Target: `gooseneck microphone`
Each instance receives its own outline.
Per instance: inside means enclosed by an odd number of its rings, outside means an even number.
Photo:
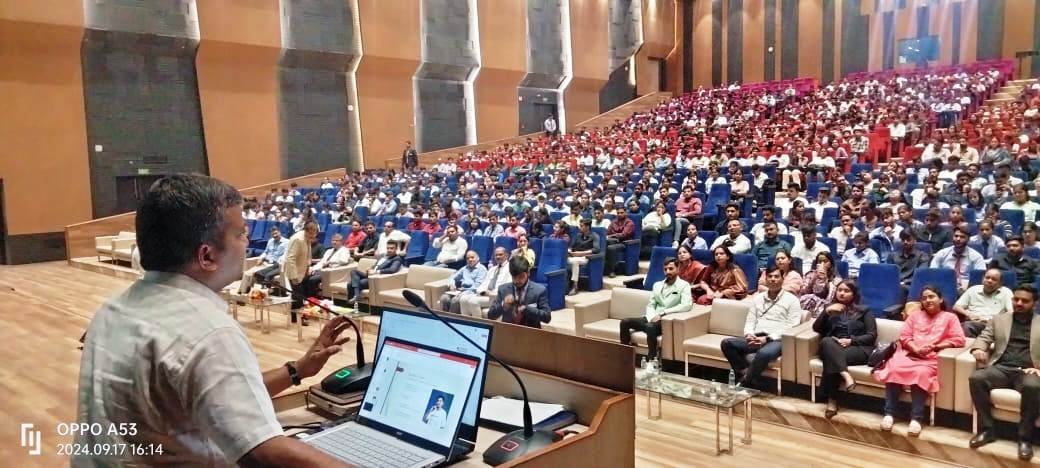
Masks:
[[[532,417],[527,390],[522,380],[512,367],[496,357],[487,349],[479,345],[444,319],[440,315],[429,308],[423,299],[411,290],[404,290],[402,294],[407,301],[416,308],[429,313],[471,344],[507,370],[512,375],[519,385],[523,396],[523,429],[511,432],[500,438],[484,451],[483,461],[489,465],[496,466],[502,464],[549,445],[561,438],[555,432],[542,430],[534,430]]]
[[[337,395],[360,392],[366,389],[371,379],[372,367],[366,365],[365,357],[360,328],[350,317],[345,317],[347,322],[355,330],[357,364],[346,366],[327,376],[321,381],[322,391]],[[325,306],[317,299],[309,296],[305,301],[331,315],[343,315]]]

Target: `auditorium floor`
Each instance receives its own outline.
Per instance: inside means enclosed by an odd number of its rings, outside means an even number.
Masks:
[[[127,287],[130,281],[70,267],[63,262],[18,266],[0,266],[0,400],[0,458],[5,466],[67,466],[67,459],[55,456],[56,445],[70,441],[70,437],[56,435],[57,424],[76,420],[76,393],[79,362],[78,340],[95,310],[103,301]],[[646,420],[644,396],[637,396],[636,466],[748,466],[760,463],[772,466],[951,466],[920,457],[758,420],[754,424],[753,446],[744,446],[735,440],[735,456],[714,457],[714,418],[710,410],[665,401],[663,420]],[[263,368],[276,367],[287,360],[299,357],[307,344],[297,342],[296,330],[286,330],[277,313],[273,318],[273,333],[263,335],[254,323],[244,326]],[[33,423],[42,433],[44,456],[31,458],[19,444],[19,423]],[[342,353],[330,362],[328,369],[353,362],[352,353]],[[312,338],[318,329],[313,327],[307,331]],[[738,421],[734,435],[743,431]],[[245,323],[247,311],[239,316]]]

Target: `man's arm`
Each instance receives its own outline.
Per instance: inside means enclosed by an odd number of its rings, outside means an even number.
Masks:
[[[528,305],[527,307],[529,311],[533,306],[535,308],[534,312],[536,312],[539,318],[542,323],[549,323],[551,319],[551,310],[548,301],[548,289],[543,289],[541,294],[537,295],[537,305]]]

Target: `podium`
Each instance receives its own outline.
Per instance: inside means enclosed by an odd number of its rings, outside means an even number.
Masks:
[[[462,319],[495,324],[491,351],[514,368],[524,381],[532,401],[558,403],[577,414],[578,423],[589,429],[501,466],[512,467],[608,466],[628,468],[634,466],[635,411],[634,382],[632,369],[634,352],[632,347],[509,324],[468,317]],[[305,408],[306,387],[274,397],[274,405],[280,421],[286,424],[328,416]],[[521,399],[520,388],[510,374],[501,366],[489,361],[484,392],[486,396],[500,395]],[[482,462],[483,451],[503,434],[481,426],[475,451],[454,466],[487,466]]]

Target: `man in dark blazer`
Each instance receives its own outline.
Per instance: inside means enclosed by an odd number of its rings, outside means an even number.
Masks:
[[[549,323],[551,319],[551,312],[548,302],[547,290],[544,286],[529,281],[529,274],[530,266],[525,258],[517,256],[511,259],[509,263],[509,270],[512,277],[512,282],[499,287],[497,296],[493,302],[488,314],[489,319],[496,320],[501,317],[502,321],[541,329],[541,323]]]
[[[979,418],[979,432],[968,442],[972,449],[994,442],[991,389],[1010,388],[1021,392],[1018,455],[1021,460],[1030,460],[1033,455],[1031,440],[1035,421],[1040,413],[1040,317],[1034,314],[1037,292],[1032,286],[1018,286],[1013,290],[1013,313],[1000,313],[993,317],[971,347],[971,352],[979,367],[969,378],[971,397]]]
[[[347,287],[348,305],[351,306],[355,305],[362,291],[368,288],[369,280],[370,276],[376,274],[391,274],[399,272],[403,266],[403,257],[398,254],[400,243],[394,240],[387,241],[387,250],[385,255],[377,260],[372,269],[365,272],[360,272],[356,269],[352,271],[350,281]]]

